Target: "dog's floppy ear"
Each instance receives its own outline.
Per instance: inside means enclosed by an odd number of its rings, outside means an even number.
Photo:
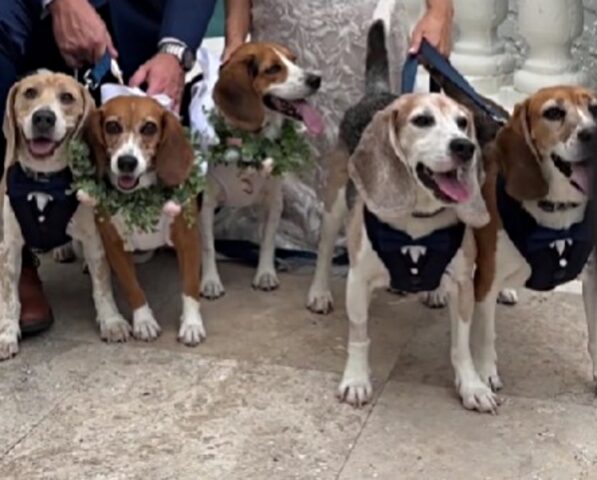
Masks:
[[[89,147],[91,155],[91,158],[95,166],[98,178],[103,178],[107,171],[109,162],[106,149],[106,145],[103,130],[103,112],[102,107],[94,110],[88,115],[83,133],[83,137]]]
[[[180,185],[184,183],[188,177],[192,168],[194,160],[194,152],[190,142],[187,138],[180,122],[175,115],[168,111],[164,111],[162,118],[162,135],[156,154],[155,167],[158,178],[168,187],[172,187]]]
[[[458,205],[454,208],[460,220],[466,224],[476,228],[479,228],[487,224],[490,220],[488,209],[482,194],[482,187],[485,182],[485,171],[483,161],[482,151],[477,144],[474,162],[476,163],[473,169],[471,169],[470,176],[467,180],[471,193],[470,199],[466,202]],[[470,138],[478,144],[476,129],[476,124],[472,121],[472,113],[469,118],[469,132]]]
[[[397,140],[398,119],[399,111],[394,103],[382,111],[378,112],[365,130],[357,147],[349,161],[349,173],[352,180],[359,193],[364,199],[367,206],[374,214],[390,216],[399,215],[411,210],[414,206],[415,200],[415,187],[412,175],[401,156]]]
[[[521,104],[517,105],[509,122],[497,135],[496,142],[498,159],[504,172],[507,193],[518,201],[535,200],[544,197],[548,192],[548,183],[544,176],[539,162],[541,161],[532,139],[529,122],[529,101],[527,100]]]
[[[254,82],[258,69],[257,58],[253,55],[247,55],[237,58],[233,57],[228,63],[224,64],[214,88],[213,97],[215,103],[220,111],[229,122],[236,127],[249,131],[258,131],[264,123],[265,111],[261,97],[254,87]]]
[[[88,119],[90,115],[95,109],[95,101],[90,93],[84,86],[79,84],[78,88],[80,89],[83,102],[83,112],[80,119],[77,124],[73,133],[73,137],[78,137],[86,126]]]
[[[8,95],[5,106],[5,115],[3,121],[3,133],[6,140],[6,145],[4,166],[5,170],[15,162],[18,139],[18,129],[16,123],[16,115],[14,107],[15,99],[21,82],[16,82],[11,88]]]

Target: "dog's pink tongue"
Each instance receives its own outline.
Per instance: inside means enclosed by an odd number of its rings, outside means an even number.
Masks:
[[[46,139],[36,139],[29,142],[29,149],[33,155],[38,156],[45,156],[51,154],[54,148],[55,144],[53,141]]]
[[[573,165],[572,168],[572,174],[570,179],[583,193],[588,194],[589,192],[589,167],[585,165]]]
[[[464,183],[455,178],[442,175],[436,175],[435,178],[438,186],[442,192],[454,201],[458,203],[466,202],[470,196],[470,190]]]
[[[324,127],[324,123],[322,118],[318,111],[308,103],[305,101],[296,101],[294,105],[301,117],[309,133],[314,136],[317,136],[323,133]]]

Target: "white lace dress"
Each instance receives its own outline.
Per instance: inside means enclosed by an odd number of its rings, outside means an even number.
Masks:
[[[339,122],[345,110],[361,98],[364,90],[364,77],[366,37],[378,0],[253,0],[253,12],[252,39],[259,41],[273,41],[287,46],[298,55],[299,63],[307,69],[320,72],[322,76],[322,86],[320,92],[310,101],[324,117],[327,132],[319,139],[312,142],[315,152],[314,166],[298,178],[287,178],[284,186],[285,206],[277,240],[279,247],[315,248],[318,240],[322,208],[322,190],[325,172],[325,152],[334,146]],[[407,50],[405,8],[399,4],[392,16],[390,42],[388,46],[394,88],[398,88],[401,68]],[[217,220],[218,236],[222,238],[242,238],[258,241],[254,224],[257,218],[254,214],[250,215],[245,211],[226,214]]]

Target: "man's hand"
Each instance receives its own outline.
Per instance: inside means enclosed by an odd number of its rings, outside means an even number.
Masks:
[[[66,63],[73,68],[78,68],[86,64],[94,64],[108,51],[113,58],[117,58],[118,54],[114,46],[110,35],[104,22],[87,0],[53,0],[48,7],[51,15],[54,35],[57,45]]]
[[[452,32],[453,12],[450,7],[432,7],[430,6],[425,14],[420,20],[412,33],[411,42],[409,53],[414,54],[418,52],[423,39],[424,38],[432,45],[439,50],[442,55],[449,56],[452,46]]]
[[[173,110],[179,112],[181,102],[184,88],[184,72],[178,59],[173,55],[166,53],[158,53],[139,68],[131,78],[129,84],[133,87],[138,87],[145,83],[147,84],[147,95],[166,94],[173,100]]]
[[[222,54],[221,61],[222,64],[226,63],[234,52],[236,50],[241,46],[242,46],[244,42],[240,41],[238,42],[234,42],[229,44],[227,43]]]

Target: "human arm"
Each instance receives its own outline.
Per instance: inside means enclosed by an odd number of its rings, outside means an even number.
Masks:
[[[62,56],[68,65],[73,68],[78,68],[86,64],[94,64],[108,51],[113,58],[118,58],[118,53],[114,46],[112,39],[104,22],[95,10],[87,0],[43,0],[42,5],[47,8],[51,16],[53,31],[56,43]]]
[[[160,37],[160,44],[171,42],[178,43],[194,52],[199,46],[205,34],[215,6],[216,0],[168,0],[164,8]],[[139,67],[128,83],[132,86],[137,87],[143,84],[147,84],[147,94],[152,95],[163,93],[168,95],[173,101],[173,109],[178,112],[184,88],[184,78],[185,72],[178,58],[171,53],[159,52]]]
[[[251,16],[252,0],[226,0],[225,6],[226,14],[225,37],[225,48],[222,57],[223,62],[227,61],[231,54],[239,47],[244,44],[251,27]]]
[[[449,56],[452,46],[452,37],[454,6],[452,0],[426,0],[427,10],[415,27],[411,36],[410,53],[415,53],[419,50],[421,43],[424,38],[444,55]]]

